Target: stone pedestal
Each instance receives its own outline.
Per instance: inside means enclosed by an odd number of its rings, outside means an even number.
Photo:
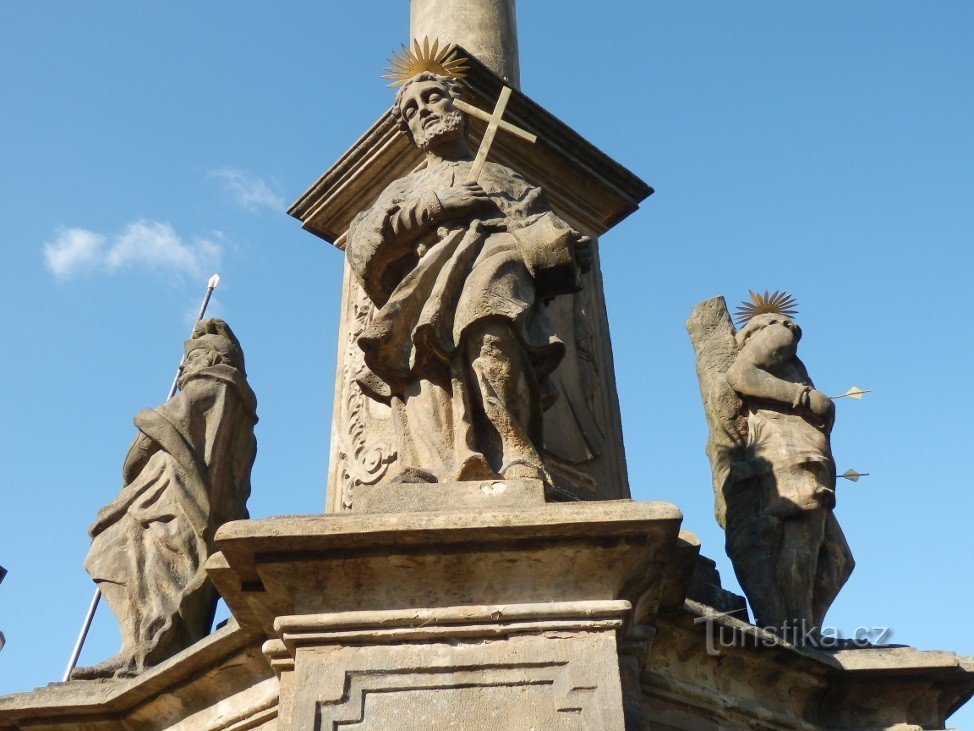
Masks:
[[[216,539],[223,553],[210,562],[210,572],[237,618],[268,636],[263,650],[280,676],[282,729],[431,727],[504,728],[622,728],[625,724],[620,652],[639,633],[639,617],[651,614],[660,596],[662,565],[678,546],[680,512],[669,504],[617,501],[480,512],[337,515],[235,522],[222,527]]]
[[[679,533],[680,513],[671,504],[616,501],[583,503],[446,512],[319,515],[236,522],[223,527],[216,538],[222,552],[211,557],[207,567],[237,620],[136,679],[109,681],[71,681],[0,699],[0,731],[263,731],[336,728],[603,729],[641,728],[692,731],[742,728],[853,731],[944,729],[946,718],[974,693],[974,659],[897,647],[826,652],[794,646],[724,612],[735,608],[691,533]]]

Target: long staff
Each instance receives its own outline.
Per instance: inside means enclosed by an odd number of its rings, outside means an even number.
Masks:
[[[97,584],[94,593],[77,639],[68,662],[62,681],[67,682],[70,678],[71,673],[76,665],[88,634],[101,597]],[[207,283],[207,287],[194,325],[203,319],[213,291],[218,284],[220,279],[219,275],[214,274]],[[185,363],[181,360],[166,400],[170,399],[176,394],[178,381]]]

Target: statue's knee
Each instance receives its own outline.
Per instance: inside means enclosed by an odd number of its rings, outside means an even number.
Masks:
[[[481,323],[468,336],[469,349],[473,351],[470,356],[473,359],[498,363],[511,361],[516,354],[516,349],[521,345],[509,323],[496,319],[490,319]]]

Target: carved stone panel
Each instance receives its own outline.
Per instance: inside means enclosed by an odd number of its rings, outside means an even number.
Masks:
[[[356,381],[365,370],[364,358],[356,340],[370,320],[374,310],[371,302],[345,265],[342,301],[343,309],[339,335],[339,348],[329,466],[328,494],[326,508],[328,512],[349,511],[353,504],[356,488],[377,483],[385,477],[397,456],[389,406],[366,395]]]
[[[447,642],[389,642],[378,645],[298,648],[293,673],[293,695],[282,697],[283,717],[292,729],[386,729],[390,728],[597,729],[622,728],[622,704],[615,631],[563,632],[470,641],[454,638]]]

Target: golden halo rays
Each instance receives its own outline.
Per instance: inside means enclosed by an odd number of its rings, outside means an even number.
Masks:
[[[744,325],[755,316],[768,313],[778,313],[788,317],[792,317],[797,314],[797,302],[793,296],[784,291],[776,291],[769,294],[768,290],[761,295],[749,290],[751,301],[746,300],[736,308],[735,317],[739,325]]]
[[[390,87],[401,86],[416,75],[427,71],[438,75],[451,77],[458,80],[462,78],[468,70],[467,59],[458,56],[450,44],[445,44],[441,47],[438,39],[434,40],[431,47],[429,38],[425,37],[421,43],[417,40],[413,40],[413,47],[409,48],[406,44],[402,45],[403,53],[393,51],[393,57],[387,60],[391,65],[385,69],[388,73],[381,77],[391,80]]]

